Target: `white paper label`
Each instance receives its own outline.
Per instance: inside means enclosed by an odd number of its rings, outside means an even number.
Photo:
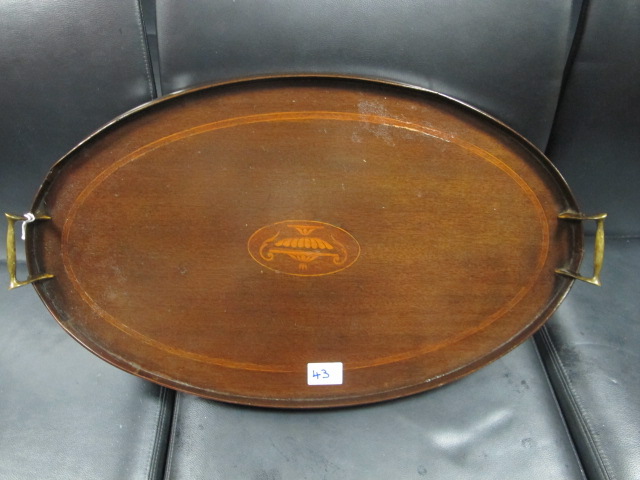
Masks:
[[[343,362],[326,362],[324,363],[307,363],[307,381],[308,385],[341,385],[343,382]]]

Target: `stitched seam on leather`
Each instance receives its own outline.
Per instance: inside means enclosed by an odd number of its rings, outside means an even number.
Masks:
[[[156,415],[156,429],[152,446],[147,456],[146,464],[148,467],[147,478],[150,479],[154,478],[155,470],[155,464],[157,452],[158,432],[159,431],[160,419],[162,415],[163,390],[160,386],[160,392],[158,405]]]
[[[164,433],[165,429],[164,427],[168,410],[169,394],[168,389],[164,387],[160,387],[159,410],[156,425],[156,433],[154,441],[154,444],[149,461],[150,468],[148,478],[153,480],[160,478],[159,473],[160,467],[159,463],[162,459],[160,458],[163,448],[162,444],[165,436]]]
[[[142,16],[142,7],[139,0],[136,0],[137,11],[136,14],[136,21],[138,26],[144,61],[148,91],[150,98],[154,98],[154,86],[151,69],[149,47],[147,43],[145,31]]]
[[[568,83],[572,73],[575,61],[579,52],[586,24],[588,9],[590,0],[581,0],[580,10],[571,40],[571,44],[566,54],[564,68],[562,74],[559,88],[557,93],[555,109],[544,150],[548,153],[549,149],[552,148],[555,141],[555,133],[559,116],[563,106]]]
[[[586,475],[584,469],[584,467],[576,448],[574,439],[571,433],[559,403],[558,397],[555,391],[548,375],[544,375],[547,387],[553,399],[556,409],[556,411],[563,425],[563,429],[572,446],[572,451],[577,464],[580,468],[582,475],[582,477],[586,479]],[[541,356],[537,342],[534,341],[533,343],[536,356],[543,371],[546,372],[546,368],[543,360]]]
[[[174,408],[172,418],[172,422],[170,431],[169,436],[169,445],[167,451],[167,459],[165,463],[164,479],[167,480],[170,478],[170,474],[172,465],[172,461],[175,447],[175,441],[177,424],[180,405],[181,393],[176,393],[174,404]]]
[[[551,357],[555,367],[559,374],[559,378],[563,384],[564,388],[570,393],[569,400],[572,404],[572,408],[575,412],[582,429],[604,477],[611,480],[615,480],[616,476],[611,471],[611,467],[607,457],[602,448],[600,442],[594,432],[589,414],[583,404],[581,397],[574,388],[556,347],[548,331],[545,329],[544,333],[545,339],[550,349]]]
[[[557,349],[545,325],[540,331],[541,336],[550,354],[550,358],[561,382],[563,387],[570,395],[566,396],[570,404],[571,409],[576,413],[575,417],[590,448],[604,478],[611,480],[616,480],[617,477],[612,473],[610,463],[606,455],[601,448],[600,442],[594,434],[590,417],[587,413],[580,396],[576,391],[561,360]]]

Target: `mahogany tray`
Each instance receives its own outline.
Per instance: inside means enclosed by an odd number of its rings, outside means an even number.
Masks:
[[[92,352],[121,369],[169,387],[218,400],[259,406],[299,408],[341,406],[374,402],[420,392],[453,381],[491,362],[531,336],[558,306],[572,284],[582,257],[582,219],[598,219],[598,258],[603,244],[602,218],[583,216],[564,180],[542,153],[507,126],[475,109],[436,93],[402,85],[341,77],[296,76],[244,80],[187,91],[149,103],[118,118],[79,145],[53,167],[37,195],[30,216],[9,216],[9,251],[16,222],[29,222],[26,248],[31,277],[20,283],[12,272],[12,285],[31,283],[62,328]]]

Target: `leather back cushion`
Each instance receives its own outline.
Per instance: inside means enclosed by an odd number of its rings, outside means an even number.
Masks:
[[[3,2],[0,8],[0,81],[1,102],[0,119],[0,146],[2,169],[0,176],[0,203],[5,210],[20,214],[28,210],[34,195],[51,165],[86,136],[117,115],[152,98],[153,93],[138,1],[106,2],[95,0],[67,0],[62,4],[53,0],[26,0],[17,2]]]
[[[158,35],[163,92],[167,93],[194,85],[247,76],[289,73],[333,73],[389,79],[439,91],[467,102],[496,116],[522,133],[541,148],[546,144],[557,102],[563,70],[573,35],[578,2],[567,0],[540,3],[527,0],[491,0],[480,2],[473,0],[400,0],[392,2],[378,0],[328,1],[301,2],[289,0],[265,1],[199,0],[178,3],[168,0],[157,0]]]
[[[588,2],[574,62],[569,75],[548,151],[549,156],[558,166],[572,187],[583,210],[592,213],[603,211],[608,212],[607,229],[609,235],[640,236],[640,8],[640,3],[627,0],[593,0]]]

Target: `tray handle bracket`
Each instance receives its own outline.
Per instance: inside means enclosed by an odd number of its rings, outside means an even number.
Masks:
[[[590,216],[579,213],[571,212],[563,212],[557,218],[576,221],[593,220],[596,222],[596,231],[594,243],[594,248],[593,275],[590,277],[583,276],[578,273],[572,272],[564,268],[556,269],[556,273],[589,283],[593,285],[601,286],[600,275],[604,259],[605,236],[604,229],[604,224],[607,214],[603,213]]]
[[[24,241],[24,234],[26,229],[26,225],[34,221],[43,220],[49,220],[51,217],[44,215],[34,215],[30,213],[23,215],[17,215],[5,213],[8,222],[7,235],[7,268],[9,273],[10,281],[9,290],[38,281],[55,277],[50,274],[45,274],[30,276],[23,281],[18,280],[16,274],[17,267],[15,233],[15,224],[18,222],[23,222],[23,234],[22,238]]]

